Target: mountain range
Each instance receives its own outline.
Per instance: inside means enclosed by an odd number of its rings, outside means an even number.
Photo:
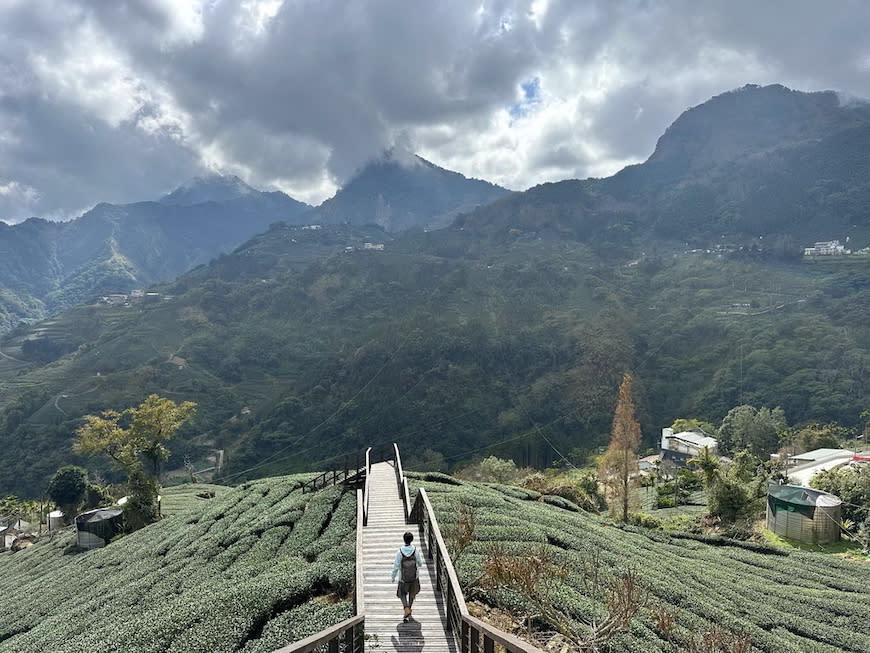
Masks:
[[[63,223],[34,219],[13,226],[0,222],[0,334],[23,322],[45,317],[102,294],[127,292],[161,281],[165,281],[236,247],[277,221],[293,224],[377,224],[394,233],[416,228],[444,226],[459,211],[484,203],[509,192],[493,185],[448,171],[406,152],[391,150],[363,167],[334,197],[315,209],[280,192],[260,192],[234,176],[212,175],[191,180],[155,202],[141,202],[123,205],[99,204],[76,220]]]
[[[448,228],[426,231],[427,221],[446,212],[436,207],[402,235],[335,209],[332,219],[311,219],[328,205],[343,206],[342,192],[322,207],[297,215],[301,224],[276,223],[235,250],[156,288],[168,301],[127,306],[79,306],[43,323],[16,329],[0,342],[0,441],[9,464],[0,470],[0,491],[38,493],[47,474],[74,457],[69,439],[83,414],[137,404],[150,392],[199,402],[198,419],[173,446],[175,467],[187,456],[200,462],[212,447],[226,451],[225,481],[334,464],[345,451],[393,440],[411,452],[409,464],[447,467],[492,452],[541,466],[566,459],[580,463],[606,441],[621,373],[633,371],[640,420],[649,443],[678,416],[717,422],[736,404],[782,406],[791,423],[831,422],[858,427],[870,384],[870,267],[866,256],[803,260],[800,247],[815,240],[849,238],[855,250],[870,243],[866,141],[870,134],[867,105],[842,105],[834,93],[801,93],[777,86],[740,88],[685,112],[663,135],[649,160],[609,178],[559,182],[512,194],[459,214]],[[421,169],[427,178],[444,176],[420,162],[376,163],[346,185],[347,198],[400,198],[402,175]],[[226,203],[250,201],[245,192]]]

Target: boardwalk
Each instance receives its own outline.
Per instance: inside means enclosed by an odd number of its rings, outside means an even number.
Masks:
[[[395,470],[392,463],[379,463],[371,467],[368,527],[363,528],[363,556],[366,650],[388,653],[457,653],[453,637],[444,631],[445,613],[441,596],[434,591],[434,571],[428,566],[420,570],[421,591],[414,603],[412,622],[402,623],[402,604],[396,596],[396,584],[391,582],[390,574],[396,550],[401,546],[403,533],[410,530],[415,536],[414,545],[419,546],[424,559],[428,562],[427,551],[424,542],[420,542],[418,528],[404,524],[403,504],[398,495]]]

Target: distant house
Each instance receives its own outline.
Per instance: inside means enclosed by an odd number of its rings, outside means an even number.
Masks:
[[[813,477],[821,471],[826,471],[855,462],[861,462],[870,456],[870,452],[858,453],[852,450],[823,448],[791,456],[786,460],[786,474],[790,482],[800,485],[808,485]]]
[[[822,241],[816,242],[812,247],[804,248],[804,256],[839,256],[851,253],[841,244],[839,240],[833,240],[831,241]]]
[[[661,442],[661,460],[671,460],[681,465],[690,459],[696,457],[701,454],[704,448],[708,448],[711,454],[718,456],[718,442],[715,438],[708,436],[701,430],[674,433],[673,428],[663,428]]]
[[[657,464],[661,459],[660,455],[651,455],[638,459],[638,467],[641,474],[648,474],[655,470]]]
[[[364,242],[363,247],[366,250],[375,250],[380,251],[384,250],[384,244],[378,243]]]
[[[178,367],[178,369],[183,369],[188,365],[187,360],[177,355],[173,355],[169,358],[168,363]]]

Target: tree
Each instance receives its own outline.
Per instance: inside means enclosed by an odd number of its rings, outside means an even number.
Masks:
[[[621,383],[611,431],[611,442],[600,464],[599,473],[605,485],[609,490],[612,512],[621,513],[621,519],[627,522],[632,491],[637,479],[638,468],[637,453],[641,438],[640,426],[635,417],[635,408],[631,390],[632,375],[625,373]]]
[[[802,452],[823,448],[840,448],[843,441],[848,435],[848,429],[835,423],[822,424],[814,423],[805,426],[799,429],[794,433],[792,438],[797,448]]]
[[[718,457],[710,452],[710,448],[705,446],[698,456],[689,460],[687,464],[697,466],[703,474],[705,489],[709,492],[716,481],[720,467],[720,463]]]
[[[165,444],[185,422],[193,416],[196,404],[192,402],[177,403],[151,394],[139,407],[127,409],[121,412],[110,410],[97,415],[85,415],[85,424],[78,429],[74,449],[87,455],[107,455],[127,476],[129,498],[124,508],[127,530],[135,530],[154,520],[156,516],[156,501],[159,489],[158,476],[160,463],[168,458],[169,452]]]
[[[747,448],[754,454],[761,457],[765,457],[778,448],[780,433],[784,431],[787,427],[784,411],[778,407],[771,410],[765,407],[757,408],[747,405],[743,405],[731,409],[723,420],[718,432],[719,438],[726,450],[732,451]]]
[[[744,514],[749,505],[751,500],[744,483],[728,475],[719,479],[713,486],[708,496],[708,508],[711,514],[720,517],[723,522],[732,523]]]
[[[701,431],[709,435],[716,433],[716,429],[711,423],[693,418],[686,419],[684,418],[679,418],[674,421],[670,428],[676,433],[688,431]]]
[[[69,524],[77,512],[85,497],[87,489],[87,471],[80,467],[68,465],[58,469],[51,479],[48,486],[48,496],[62,510],[64,523]]]
[[[844,518],[852,521],[857,524],[870,520],[870,465],[863,464],[836,468],[818,473],[810,481],[811,486],[838,496],[843,502],[842,510]]]
[[[178,429],[192,417],[196,404],[192,402],[177,403],[152,393],[137,409],[132,410],[132,420],[129,427],[130,435],[141,451],[141,455],[151,464],[151,477],[158,478],[159,464],[168,460],[169,452],[164,443],[173,436]]]

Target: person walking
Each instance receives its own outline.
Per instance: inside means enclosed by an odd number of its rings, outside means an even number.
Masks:
[[[398,575],[397,597],[401,599],[404,611],[403,621],[407,622],[411,619],[413,600],[420,590],[419,575],[419,570],[423,565],[423,560],[418,548],[412,545],[414,536],[410,531],[403,534],[404,546],[400,547],[395,556],[391,577],[392,582],[396,582]]]

